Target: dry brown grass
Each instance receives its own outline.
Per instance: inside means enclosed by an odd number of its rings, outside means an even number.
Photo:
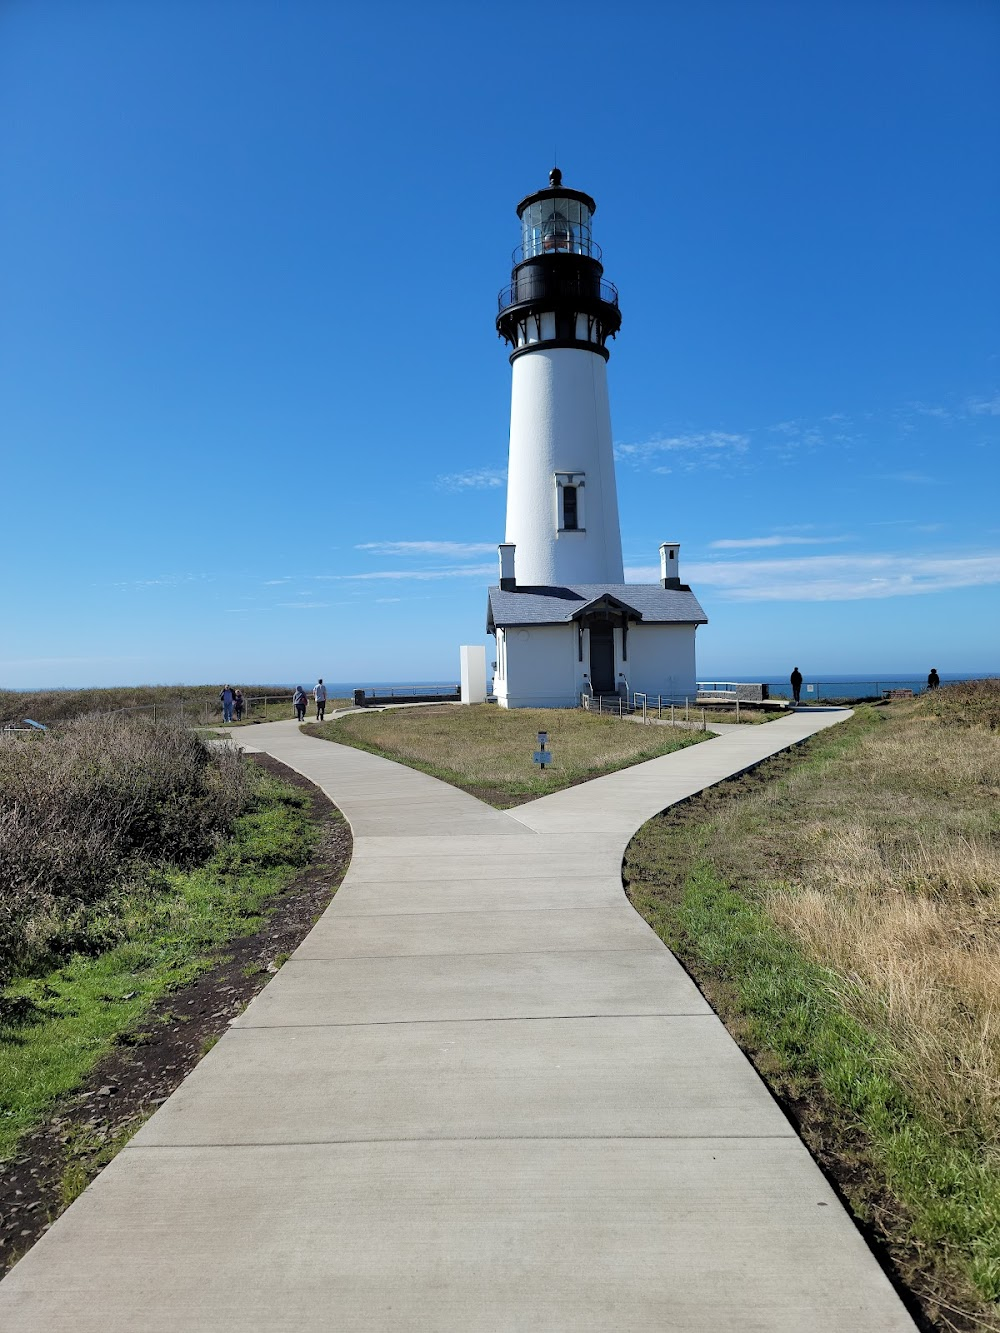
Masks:
[[[727,841],[728,873],[764,884],[764,904],[776,922],[796,938],[812,958],[831,970],[831,983],[846,1007],[866,1024],[889,1035],[894,1071],[922,1108],[950,1132],[971,1131],[1000,1159],[1000,735],[990,724],[1000,692],[977,681],[975,693],[983,709],[980,720],[969,714],[969,687],[959,687],[964,697],[953,702],[946,687],[934,698],[892,705],[881,722],[847,752],[826,765],[820,781],[807,770],[793,776],[780,797],[772,787],[750,802],[752,822],[763,835],[749,841],[739,835],[744,815],[735,810],[723,820],[715,841]]]
[[[223,716],[220,698],[221,683],[211,685],[183,686],[132,686],[79,689],[58,689],[23,692],[0,689],[0,725],[18,722],[27,717],[48,725],[55,725],[94,713],[106,714],[119,710],[152,717],[155,706],[157,717],[175,716],[192,724],[199,723],[207,724]],[[240,685],[246,697],[267,695],[291,698],[291,691],[284,686]],[[293,716],[290,704],[281,716]]]
[[[429,707],[351,714],[316,729],[327,739],[356,744],[433,773],[488,800],[510,804],[503,798],[540,794],[698,742],[705,734],[667,727],[631,725],[626,721],[575,710],[507,710],[488,705],[472,707]],[[554,763],[543,775],[533,763],[538,731],[547,730]]]

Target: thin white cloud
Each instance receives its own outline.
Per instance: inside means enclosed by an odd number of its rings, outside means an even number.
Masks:
[[[131,656],[103,657],[49,657],[0,660],[0,668],[78,665],[98,665],[139,662],[145,660],[140,655]]]
[[[496,575],[496,567],[493,563],[477,565],[445,566],[434,568],[375,571],[349,574],[318,576],[329,580],[345,581],[432,580],[467,577],[486,578]]]
[[[925,404],[921,402],[914,402],[908,405],[916,414],[949,422],[954,421],[954,413],[945,407]]]
[[[770,601],[844,601],[920,595],[936,592],[1000,584],[1000,550],[971,555],[915,556],[901,554],[822,555],[783,560],[696,562],[681,567],[681,575],[694,589],[713,588],[723,600],[743,602]],[[627,570],[628,580],[651,582],[659,578],[659,569],[647,567]]]
[[[263,586],[277,586],[291,582],[291,577],[286,577],[284,578],[277,578],[264,581]]]
[[[713,459],[729,455],[741,455],[749,449],[750,439],[749,435],[717,431],[709,431],[669,436],[658,436],[639,443],[619,443],[614,446],[616,460],[638,464],[651,462],[664,453]]]
[[[173,587],[204,580],[209,576],[202,574],[177,574],[145,579],[138,579],[114,582],[111,586],[122,589],[130,588],[137,589],[142,589],[160,587]]]
[[[795,545],[824,545],[830,543],[841,543],[851,539],[844,535],[827,537],[815,536],[771,535],[772,536],[740,539],[718,539],[708,544],[711,549],[735,549],[772,548]]]
[[[897,473],[882,474],[881,480],[893,481],[905,484],[922,485],[939,485],[940,479],[925,474],[912,471],[902,471]]]
[[[1000,416],[1000,394],[995,394],[991,399],[970,400],[967,405],[969,411],[974,415]]]
[[[468,555],[480,555],[496,551],[497,543],[466,543],[450,541],[380,541],[359,544],[354,549],[379,554],[398,556],[403,555],[441,555],[453,558]]]
[[[277,607],[281,609],[294,609],[299,610],[326,609],[331,605],[326,602],[299,601],[297,602],[288,602],[278,603]]]
[[[481,468],[460,473],[440,475],[436,480],[436,485],[441,489],[459,492],[472,489],[491,489],[505,486],[507,477],[506,469]]]

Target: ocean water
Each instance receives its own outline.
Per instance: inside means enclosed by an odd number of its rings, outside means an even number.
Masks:
[[[851,675],[832,673],[810,675],[803,671],[804,678],[801,698],[805,701],[824,699],[856,699],[882,697],[884,691],[892,689],[912,689],[915,694],[927,689],[927,673],[918,674]],[[374,689],[379,691],[398,690],[428,691],[434,686],[457,688],[457,680],[432,681],[356,682],[326,682],[331,696],[350,696],[354,688]],[[767,683],[771,697],[791,697],[789,675],[779,676],[774,673],[745,673],[738,675],[714,678],[720,681],[738,681],[744,683]],[[999,670],[995,672],[940,674],[942,684],[973,679],[1000,678]]]
[[[910,689],[916,694],[927,690],[927,674],[872,674],[867,676],[832,673],[811,675],[803,669],[801,700],[881,698],[886,690]],[[771,697],[791,697],[789,674],[778,678],[774,675],[743,676],[746,681],[762,681],[768,685]],[[1000,671],[977,673],[939,673],[942,684],[978,679],[1000,678]]]
[[[832,699],[854,699],[879,697],[888,689],[911,689],[916,693],[925,691],[927,674],[868,674],[809,673],[803,670],[802,700]],[[433,680],[392,680],[376,681],[356,678],[349,681],[325,681],[330,698],[351,696],[355,687],[368,690],[425,693],[434,690],[458,690],[458,673],[453,678],[444,677]],[[719,682],[767,683],[771,697],[792,696],[788,674],[746,672],[738,674],[711,677],[699,672],[701,682],[712,680]],[[942,684],[973,679],[1000,678],[999,669],[992,672],[941,673]],[[274,689],[284,689],[290,695],[299,682],[310,694],[316,681],[310,676],[285,686],[275,683]],[[16,692],[31,692],[25,688]]]

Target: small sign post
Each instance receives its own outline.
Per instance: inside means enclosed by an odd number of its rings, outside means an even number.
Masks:
[[[540,766],[540,770],[544,771],[547,764],[552,763],[552,753],[547,749],[548,737],[548,732],[537,732],[537,740],[539,748],[533,755],[533,761]]]

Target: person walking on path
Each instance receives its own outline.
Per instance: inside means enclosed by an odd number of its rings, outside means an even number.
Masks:
[[[236,722],[241,722],[243,718],[245,706],[245,701],[243,693],[241,689],[237,687],[234,692],[234,714]]]
[[[927,689],[932,690],[938,688],[940,684],[940,678],[936,669],[932,667],[927,679]]]
[[[296,685],[293,697],[293,705],[297,719],[300,723],[304,721],[307,702],[307,697],[306,693],[301,685]]]
[[[319,678],[313,692],[316,706],[316,716],[318,721],[323,721],[325,717],[325,709],[327,698],[327,691],[322,678]]]
[[[792,690],[794,703],[797,706],[800,702],[800,697],[803,680],[803,677],[797,665],[793,670],[790,677],[790,682]]]
[[[222,704],[223,712],[223,724],[231,723],[233,719],[233,709],[235,697],[232,687],[227,683],[221,692],[219,697]]]

